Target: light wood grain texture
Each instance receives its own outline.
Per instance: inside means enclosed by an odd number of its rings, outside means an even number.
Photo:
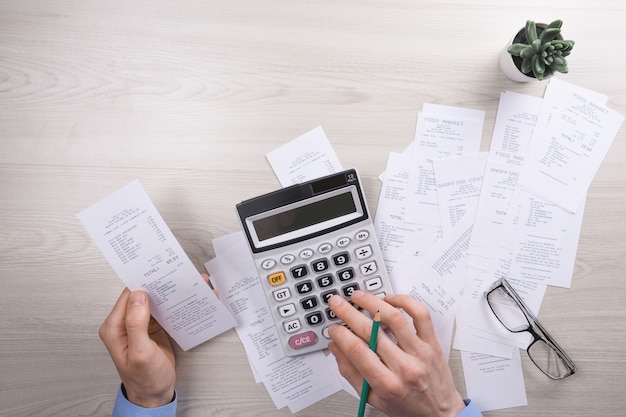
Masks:
[[[345,167],[357,167],[364,176],[370,205],[375,207],[388,152],[403,150],[412,139],[417,113],[425,102],[464,106],[487,111],[482,150],[488,149],[500,92],[507,90],[542,96],[545,83],[515,84],[499,73],[498,54],[513,32],[529,18],[540,22],[563,18],[565,37],[577,40],[566,81],[607,94],[610,107],[626,115],[626,61],[621,57],[626,31],[626,5],[618,0],[595,1],[403,1],[399,0],[241,1],[86,0],[0,2],[0,416],[108,416],[120,380],[96,332],[123,287],[78,222],[74,214],[134,179],[139,179],[199,270],[213,255],[210,239],[238,230],[233,207],[236,202],[279,186],[264,157],[267,152],[321,124]],[[549,288],[540,316],[579,366],[577,375],[557,383],[542,376],[522,353],[529,406],[490,412],[486,416],[623,416],[626,387],[626,279],[626,129],[622,129],[589,190],[572,289]],[[231,331],[189,352],[177,352],[179,416],[289,416],[289,410],[277,410],[261,384],[255,384],[237,336]],[[353,416],[358,402],[342,392],[301,412],[298,416]],[[465,390],[458,352],[453,352],[450,364],[460,391]]]

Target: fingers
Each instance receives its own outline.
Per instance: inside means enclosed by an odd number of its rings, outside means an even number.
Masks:
[[[382,332],[383,337],[379,336],[377,352],[381,359],[394,370],[394,359],[405,354],[418,355],[423,348],[425,344],[438,347],[439,345],[430,316],[428,309],[410,296],[406,295],[388,295],[384,301],[373,295],[362,291],[356,291],[352,294],[351,301],[373,314],[379,310],[381,317],[381,322],[386,325],[397,341],[397,345]],[[346,301],[338,297],[329,299],[329,304],[337,316],[345,322],[354,333],[364,341],[369,340],[372,323],[371,319],[355,309]],[[403,309],[414,321],[407,320],[406,315],[399,309]],[[340,344],[339,347],[343,349],[346,345]]]
[[[413,325],[419,338],[427,343],[432,344],[434,343],[438,345],[438,342],[429,310],[423,305],[408,295],[404,294],[391,294],[386,296],[385,301],[393,306],[397,308],[402,308],[407,314],[413,318]]]
[[[150,310],[148,296],[142,291],[135,291],[129,294],[125,322],[128,344],[129,356],[140,358],[152,344],[149,334],[148,329],[150,321]]]
[[[412,324],[407,320],[403,313],[394,306],[386,302],[371,294],[360,291],[355,291],[351,297],[351,301],[373,314],[377,311],[380,311],[381,321],[390,329],[397,341],[399,347],[406,352],[412,353],[419,349],[422,342],[416,335],[416,331]],[[348,324],[355,333],[368,341],[369,331],[363,332],[359,329],[366,329],[371,326],[371,320],[354,310],[353,312],[335,311],[338,316]],[[384,350],[390,347],[383,343],[380,347],[379,353],[384,361],[387,354],[392,355],[398,354],[396,349]],[[398,298],[406,304],[411,304],[407,299]],[[408,297],[408,299],[420,306],[416,301]],[[356,323],[357,327],[352,326]],[[345,317],[341,316],[345,313]]]
[[[334,295],[328,300],[328,304],[332,311],[345,323],[349,326],[352,331],[364,340],[369,340],[372,323],[371,319],[370,319],[350,305],[347,301],[338,295]],[[357,291],[353,293],[353,297],[358,295],[361,292]]]
[[[381,381],[387,381],[394,377],[388,367],[382,362],[377,354],[369,348],[368,344],[345,327],[340,325],[334,325],[329,328],[330,335],[333,341],[328,346],[331,352],[335,355],[341,375],[360,393],[362,386],[363,377],[368,380],[373,389],[377,388]],[[381,331],[378,337],[380,343],[384,338],[388,343],[392,343]],[[363,316],[359,311],[357,313]]]
[[[332,325],[329,330],[331,338],[360,374],[366,378],[374,380],[390,377],[390,370],[380,362],[379,355],[384,361],[401,352],[395,344],[383,331],[379,331],[376,352],[370,350],[368,344],[371,335],[372,325],[372,320],[349,304],[346,300],[339,296],[334,296],[329,299],[329,305],[335,314],[349,326],[350,330],[340,325]],[[350,376],[352,369],[346,368],[346,375]],[[360,292],[355,292],[352,296],[360,297]],[[378,299],[381,309],[385,303]],[[388,304],[387,308],[393,310]],[[357,379],[356,375],[353,379]]]
[[[126,312],[130,292],[126,287],[120,295],[113,308],[99,329],[99,336],[109,351],[112,355],[121,349],[125,349],[125,343],[119,343],[119,340],[125,336],[126,330],[126,326],[125,322]]]

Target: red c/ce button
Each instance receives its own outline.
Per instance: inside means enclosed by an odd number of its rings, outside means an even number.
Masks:
[[[292,336],[289,340],[289,344],[291,348],[295,349],[299,349],[313,344],[317,342],[317,335],[312,331],[308,331],[306,332]]]

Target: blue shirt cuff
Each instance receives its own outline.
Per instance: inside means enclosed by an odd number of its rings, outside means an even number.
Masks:
[[[174,397],[172,402],[163,406],[155,408],[144,408],[130,402],[123,394],[121,384],[116,397],[116,398],[112,414],[112,417],[175,417],[177,404],[177,396],[175,392]]]
[[[457,413],[456,417],[482,417],[482,414],[471,400],[464,400],[465,404],[466,404],[466,408],[458,414]]]

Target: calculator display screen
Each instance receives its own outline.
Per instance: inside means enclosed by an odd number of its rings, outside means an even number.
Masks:
[[[316,234],[322,233],[330,229],[335,228],[360,218],[365,215],[356,187],[352,185],[308,198],[263,212],[246,218],[245,222],[249,229],[252,240],[257,248],[265,248],[304,238]]]
[[[254,221],[253,223],[258,239],[262,241],[281,235],[298,230],[344,216],[353,213],[357,211],[352,195],[349,191],[344,193],[322,200],[298,207],[270,216]]]

